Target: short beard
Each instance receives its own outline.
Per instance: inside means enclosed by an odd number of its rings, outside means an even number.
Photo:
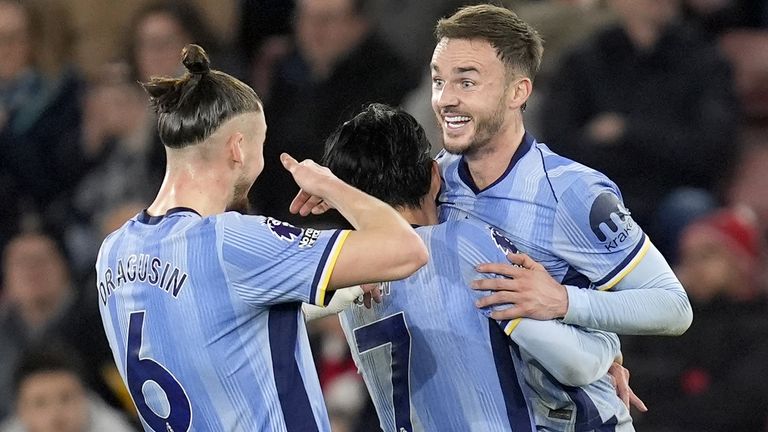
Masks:
[[[475,132],[469,144],[462,148],[450,148],[444,146],[449,153],[459,155],[473,155],[479,153],[491,140],[501,129],[504,123],[506,107],[506,92],[500,99],[497,106],[490,116],[479,118],[474,118],[475,124]],[[442,121],[440,121],[441,130],[444,127]]]
[[[238,180],[233,189],[233,197],[225,210],[238,212],[242,214],[250,214],[251,206],[247,196],[251,186],[245,179],[241,177]]]

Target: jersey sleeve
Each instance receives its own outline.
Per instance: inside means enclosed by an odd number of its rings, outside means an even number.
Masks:
[[[302,302],[325,306],[329,299],[326,290],[337,259],[349,232],[345,230],[316,230],[309,228],[299,228],[272,218],[257,216],[246,216],[228,213],[221,218],[221,258],[230,284],[236,293],[247,303],[253,306],[261,306],[292,302]]]
[[[572,386],[581,386],[589,384],[603,376],[619,353],[620,345],[618,337],[614,334],[565,324],[555,320],[544,321],[525,318],[496,322],[510,338],[522,349],[535,359],[562,384]],[[467,231],[471,237],[471,241],[459,242],[460,251],[474,266],[483,262],[507,262],[506,254],[519,252],[513,242],[500,231],[492,227],[488,227],[483,231],[473,228],[475,232]],[[487,317],[491,310],[502,310],[515,305],[497,305],[482,311]],[[471,278],[476,279],[486,277],[501,277],[494,275],[482,274],[475,272]],[[492,294],[477,291],[477,297]]]
[[[615,184],[603,176],[595,173],[581,175],[559,196],[552,236],[552,248],[554,253],[567,262],[577,271],[585,276],[600,290],[607,290],[612,288],[628,274],[640,261],[649,249],[650,241],[633,219],[630,212],[624,205],[620,192]]]

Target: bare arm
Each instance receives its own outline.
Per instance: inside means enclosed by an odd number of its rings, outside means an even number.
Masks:
[[[300,163],[287,154],[283,154],[280,159],[301,189],[289,208],[292,213],[308,214],[316,207],[321,204],[337,209],[355,228],[348,236],[338,255],[327,289],[333,289],[368,283],[401,279],[410,275],[426,264],[428,257],[426,246],[410,225],[392,208],[383,202],[345,183],[333,175],[328,169],[308,160]]]

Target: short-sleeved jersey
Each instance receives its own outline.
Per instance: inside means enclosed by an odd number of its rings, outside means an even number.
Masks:
[[[481,190],[474,185],[463,157],[442,152],[438,157],[444,184],[439,197],[441,221],[452,220],[477,219],[494,226],[521,251],[543,265],[552,276],[561,283],[588,289],[610,289],[640,261],[650,246],[648,238],[634,222],[622,202],[621,195],[616,185],[600,173],[554,153],[527,133],[505,172],[496,182]],[[534,394],[532,406],[539,429],[558,431],[633,430],[628,412],[617,396],[608,376],[588,386],[578,388],[562,386],[537,365],[535,360],[521,353],[526,364],[526,380]]]
[[[341,322],[355,360],[368,388],[385,432],[438,431],[518,432],[535,430],[525,396],[519,360],[510,341],[495,321],[489,319],[473,305],[480,294],[469,288],[469,282],[477,277],[475,266],[493,256],[505,256],[495,249],[490,230],[464,222],[450,223],[415,229],[430,250],[430,259],[427,265],[408,278],[383,285],[384,297],[381,304],[374,304],[370,310],[356,305],[341,313]]]
[[[463,157],[443,152],[438,157],[444,184],[439,197],[441,221],[474,217],[500,229],[525,253],[545,267],[553,277],[562,283],[587,288],[610,289],[640,261],[650,246],[650,241],[634,221],[622,201],[620,192],[616,185],[601,173],[554,153],[526,133],[504,174],[495,182],[481,191],[475,186]]]
[[[158,218],[142,212],[104,240],[96,263],[99,305],[103,323],[118,369],[130,392],[147,431],[328,431],[330,427],[310,350],[300,306],[302,302],[324,304],[327,283],[348,231],[321,231],[297,228],[270,218],[241,215],[231,212],[203,218],[190,209],[177,208]]]

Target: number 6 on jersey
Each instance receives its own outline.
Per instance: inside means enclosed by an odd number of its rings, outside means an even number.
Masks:
[[[141,359],[140,354],[142,343],[145,311],[130,313],[127,347],[126,379],[130,393],[143,420],[156,432],[186,432],[191,424],[191,404],[183,388],[170,371],[156,361],[147,357]],[[162,417],[147,404],[144,391],[145,384],[153,382],[164,392],[168,404],[166,417]]]

